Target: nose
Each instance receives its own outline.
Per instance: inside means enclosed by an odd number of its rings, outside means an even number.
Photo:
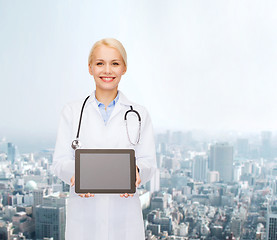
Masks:
[[[111,74],[112,70],[110,65],[108,64],[106,64],[105,67],[104,71],[106,75],[107,74]]]

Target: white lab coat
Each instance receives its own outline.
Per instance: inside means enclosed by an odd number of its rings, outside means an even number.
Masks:
[[[156,162],[154,138],[153,130],[151,120],[145,108],[137,104],[130,102],[119,90],[119,98],[106,125],[105,124],[94,97],[96,92],[92,93],[85,106],[84,110],[79,138],[82,144],[81,148],[96,149],[111,148],[118,149],[123,148],[134,149],[138,166],[140,170],[141,184],[144,184],[151,179],[156,169]],[[70,187],[70,191],[67,209],[66,226],[66,240],[144,240],[145,238],[142,211],[139,197],[137,191],[133,197],[123,198],[118,194],[95,194],[95,197],[85,198],[78,196],[75,192],[74,187]],[[81,109],[84,99],[70,103],[65,106],[62,113],[58,131],[52,167],[54,174],[66,183],[70,185],[70,179],[74,175],[75,165],[74,151],[71,147],[71,143],[76,137],[80,114]],[[133,147],[128,140],[124,119],[124,115],[131,105],[140,114],[142,123],[141,130],[140,143]],[[128,122],[129,134],[133,143],[135,141],[138,130],[138,120],[137,115],[133,113],[128,113]]]

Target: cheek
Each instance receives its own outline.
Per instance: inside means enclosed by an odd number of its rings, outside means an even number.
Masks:
[[[119,77],[120,76],[124,74],[124,69],[117,69],[116,73]]]
[[[97,68],[93,68],[95,69],[92,69],[92,72],[94,76],[96,76],[100,74],[101,70]]]

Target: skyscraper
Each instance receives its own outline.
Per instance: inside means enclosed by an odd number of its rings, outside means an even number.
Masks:
[[[68,196],[65,194],[61,194],[57,192],[51,195],[44,196],[42,201],[42,205],[38,205],[35,212],[36,216],[36,239],[43,239],[46,237],[54,237],[54,240],[64,240],[65,238],[66,211],[67,201]]]
[[[5,138],[2,138],[2,140],[0,140],[0,153],[7,153],[8,152],[7,147],[8,149],[8,145]]]
[[[267,240],[276,240],[277,238],[277,207],[275,206],[270,206],[268,207],[267,218],[267,230],[266,235],[267,233]]]
[[[9,142],[8,145],[8,161],[9,161],[13,164],[14,164],[16,155],[16,148],[14,144]]]
[[[36,239],[42,239],[45,237],[52,237],[56,240],[64,240],[65,238],[65,207],[61,207],[49,206],[38,205],[37,207],[36,205],[36,221],[35,225],[36,231]]]
[[[269,131],[263,131],[261,134],[261,157],[268,159],[272,158],[271,157],[271,141],[272,133]]]
[[[203,181],[205,181],[207,178],[207,167],[208,169],[207,160],[207,156],[200,155],[196,155],[193,160],[192,171],[192,176],[194,180]]]
[[[249,146],[248,139],[244,138],[241,138],[237,139],[237,145],[236,143],[237,151],[238,156],[243,157],[247,157],[249,152]]]
[[[34,202],[34,207],[36,207],[38,205],[42,204],[43,198],[45,195],[46,190],[44,189],[35,189],[33,190]]]
[[[211,146],[210,151],[210,170],[213,171],[218,171],[220,175],[220,180],[224,181],[225,182],[231,182],[233,179],[233,146],[231,146],[227,143],[215,143],[217,144]]]

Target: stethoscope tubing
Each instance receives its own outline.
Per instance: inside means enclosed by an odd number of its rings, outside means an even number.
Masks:
[[[132,106],[130,106],[131,109],[125,112],[124,118],[126,129],[127,134],[130,144],[134,146],[138,144],[140,140],[141,126],[141,118],[139,113],[135,110],[134,110]],[[137,115],[139,123],[139,128],[137,138],[135,143],[132,142],[129,135],[127,119],[127,115],[132,112],[133,112]],[[74,139],[71,146],[71,147],[75,150],[81,147],[81,142],[80,144],[79,137],[80,131],[82,119],[84,108],[87,101],[90,96],[88,96],[84,101],[82,106],[79,121],[78,128],[75,141]]]
[[[76,139],[80,139],[79,138],[80,129],[81,125],[83,112],[85,105],[87,101],[90,96],[88,96],[85,100],[82,106],[82,109],[81,110],[79,122],[78,129],[76,137]]]

